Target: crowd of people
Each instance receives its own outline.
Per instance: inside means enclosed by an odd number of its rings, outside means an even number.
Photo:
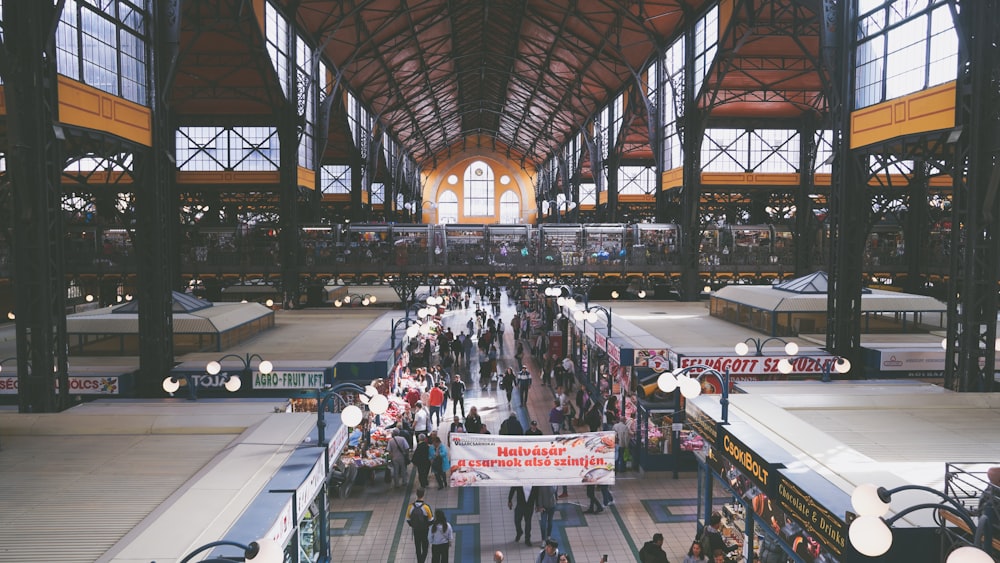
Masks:
[[[409,459],[416,469],[418,487],[416,499],[407,506],[407,521],[412,530],[418,562],[423,563],[429,555],[433,563],[448,561],[447,548],[454,534],[449,523],[428,505],[424,497],[433,477],[439,490],[448,487],[449,458],[446,444],[451,433],[522,435],[560,434],[588,430],[614,430],[623,445],[631,441],[631,430],[622,418],[617,399],[605,393],[594,397],[578,381],[577,367],[571,358],[549,354],[544,334],[549,327],[539,299],[519,287],[476,287],[444,289],[441,314],[453,311],[449,325],[411,340],[408,346],[409,367],[399,381],[397,393],[405,399],[405,408],[394,424],[393,432],[399,435],[397,451],[402,463]],[[538,562],[569,562],[569,555],[560,551],[551,531],[557,502],[568,497],[567,487],[527,486],[508,489],[508,505],[515,519],[516,541],[533,546],[532,522],[537,513],[541,541]],[[467,410],[464,402],[477,360],[479,384],[484,390],[493,385],[502,390],[511,411],[496,429],[491,429],[473,405]],[[512,406],[517,402],[527,406],[529,390],[536,384],[548,388],[553,397],[545,431],[536,419],[524,426]],[[601,514],[615,499],[608,485],[591,485],[587,487],[590,514]],[[516,307],[514,314],[505,319],[500,310],[503,296]],[[621,452],[616,450],[616,469],[624,470]],[[465,326],[455,336],[454,327]]]

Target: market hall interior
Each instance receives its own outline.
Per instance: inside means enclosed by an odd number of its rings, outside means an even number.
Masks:
[[[12,563],[67,561],[141,561],[134,553],[161,553],[157,561],[176,560],[193,547],[234,535],[229,528],[239,515],[225,514],[238,501],[210,502],[198,482],[244,435],[274,417],[296,417],[301,415],[275,414],[288,400],[203,398],[193,402],[182,393],[162,400],[103,399],[84,403],[58,414],[16,414],[16,406],[0,406],[0,494],[5,500],[0,511],[0,561]],[[560,499],[552,533],[574,560],[595,561],[607,552],[612,560],[634,560],[640,546],[656,532],[666,535],[664,546],[672,560],[681,560],[694,536],[697,498],[695,472],[682,471],[676,480],[667,472],[630,471],[620,474],[611,490],[615,501],[603,514],[584,514],[587,501],[583,486],[570,488],[568,497]],[[345,500],[330,491],[331,545],[334,561],[412,561],[412,538],[402,516],[416,489],[412,470],[403,488],[393,488],[381,481],[356,486]],[[350,346],[359,346],[358,337],[375,326],[382,330],[403,314],[374,308],[334,309],[278,310],[275,328],[225,352],[238,355],[254,353],[274,361],[328,361]],[[434,508],[443,508],[458,532],[454,561],[487,561],[497,549],[504,551],[508,561],[533,561],[542,545],[535,517],[532,547],[514,541],[513,513],[506,507],[507,488],[447,488],[440,491],[431,486],[426,498]],[[541,385],[535,360],[525,359],[534,376],[526,411],[514,392],[514,405],[509,405],[503,391],[491,384],[483,391],[475,360],[471,372],[459,368],[468,386],[466,409],[476,406],[493,434],[511,411],[536,421],[547,435],[554,388]],[[463,331],[472,309],[444,313],[444,325]],[[514,365],[512,333],[508,328],[500,366]],[[80,358],[73,363],[116,363],[123,367],[137,358]],[[227,477],[264,487],[250,476],[267,468],[244,469]],[[178,358],[181,363],[213,361],[218,353],[193,353]],[[1,333],[0,350],[13,347],[12,326]],[[151,530],[162,530],[163,522],[170,523],[169,536],[151,540]],[[515,310],[504,296],[501,315],[507,323]],[[239,488],[224,495],[253,496]],[[315,425],[315,415],[294,425]],[[205,515],[218,507],[220,514]]]

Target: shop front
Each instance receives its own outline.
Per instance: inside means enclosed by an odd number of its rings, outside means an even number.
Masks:
[[[625,455],[627,467],[651,471],[694,469],[696,465],[691,454],[673,445],[672,434],[679,420],[675,416],[680,407],[673,395],[662,397],[647,397],[640,384],[669,366],[667,362],[658,360],[666,354],[666,346],[657,339],[626,323],[618,324],[609,336],[607,326],[600,323],[578,321],[569,328],[578,345],[581,380],[591,397],[614,396],[618,401],[618,413],[628,424],[632,438]]]
[[[318,447],[312,448],[297,448],[278,470],[261,493],[251,504],[233,526],[233,530],[239,530],[241,536],[267,539],[284,552],[284,563],[325,563],[330,561],[327,522],[328,511],[326,488],[328,466],[327,461],[327,449]]]
[[[789,562],[860,563],[871,559],[856,553],[848,539],[848,524],[851,508],[850,495],[823,476],[799,463],[794,453],[785,449],[771,436],[731,415],[727,424],[721,422],[721,404],[713,397],[701,397],[687,401],[685,408],[688,424],[704,443],[695,453],[699,463],[698,490],[698,529],[702,528],[713,513],[721,514],[723,537],[743,562],[753,563],[764,543],[779,547]],[[910,551],[906,558],[892,560],[920,561],[919,549],[927,549],[927,543],[917,540],[912,546],[899,548]]]
[[[207,362],[193,361],[184,362],[174,367],[169,374],[185,389],[180,389],[178,393],[192,397],[243,396],[259,397],[294,396],[299,390],[318,389],[331,382],[334,376],[334,366],[291,360],[275,360],[271,372],[265,374],[255,369],[247,369],[243,363],[238,361],[220,361],[221,370],[214,375],[207,372]],[[235,391],[228,390],[227,384],[233,376],[241,379],[240,384]]]

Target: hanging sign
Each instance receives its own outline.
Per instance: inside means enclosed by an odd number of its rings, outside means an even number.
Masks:
[[[614,464],[616,435],[613,431],[588,433],[539,436],[461,434],[456,432],[450,436],[451,473],[450,486],[503,487],[545,485],[613,485],[615,480]]]

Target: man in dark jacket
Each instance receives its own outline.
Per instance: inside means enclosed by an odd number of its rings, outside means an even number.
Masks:
[[[504,435],[523,435],[524,433],[523,429],[515,413],[511,413],[505,421],[500,426],[499,434]]]
[[[508,498],[508,508],[514,510],[516,535],[515,542],[520,540],[523,534],[525,538],[525,545],[531,546],[531,522],[534,509],[534,505],[537,498],[537,492],[533,491],[527,494],[524,487],[510,487]]]
[[[461,407],[462,417],[466,416],[464,401],[464,394],[466,387],[459,375],[454,375],[450,388],[450,397],[453,403],[453,415],[456,415],[459,407]]]
[[[670,563],[665,552],[662,548],[664,538],[661,533],[655,533],[650,541],[645,543],[639,552],[639,559],[641,563]]]
[[[429,445],[425,434],[419,434],[417,444],[411,457],[411,461],[417,469],[420,487],[424,489],[428,487],[429,472],[431,467],[431,462],[429,454]]]

